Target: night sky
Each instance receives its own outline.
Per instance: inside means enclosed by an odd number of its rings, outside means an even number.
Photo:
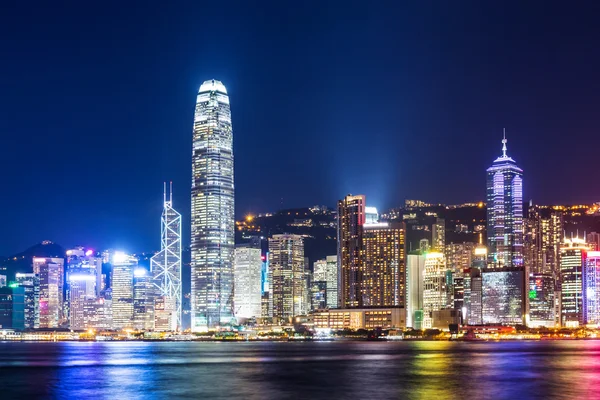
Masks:
[[[159,248],[163,180],[174,181],[174,205],[183,213],[185,242],[189,242],[192,123],[197,87],[206,79],[222,79],[230,95],[233,119],[237,215],[319,204],[332,205],[347,193],[365,193],[369,204],[384,209],[402,204],[406,197],[448,203],[484,200],[485,170],[501,152],[502,128],[506,127],[509,153],[524,170],[524,197],[544,204],[600,201],[599,167],[600,53],[599,8],[593,2],[572,4],[544,2],[389,2],[307,1],[245,2],[85,2],[7,1],[0,7],[0,164],[2,175],[0,255],[10,255],[46,238],[66,246],[116,247],[133,252]]]

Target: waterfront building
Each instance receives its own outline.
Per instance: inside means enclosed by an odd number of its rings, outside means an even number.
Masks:
[[[412,252],[407,255],[406,289],[406,316],[407,326],[412,327],[415,329],[422,329],[423,309],[424,272],[425,270],[425,253],[419,250]]]
[[[532,273],[529,277],[529,321],[528,325],[532,327],[544,326],[547,327],[552,327],[556,326],[555,319],[555,302],[554,298],[555,292],[554,277],[550,274]]]
[[[365,205],[366,201],[364,195],[348,195],[342,200],[338,201],[338,257],[339,261],[338,290],[339,299],[338,304],[340,308],[357,307],[362,307],[364,304],[364,297],[362,292],[363,282],[362,242],[363,230],[363,226],[365,222]]]
[[[133,306],[133,275],[138,263],[137,258],[128,255],[122,252],[115,252],[112,258],[112,276],[111,280],[112,298],[112,319],[114,329],[129,329],[133,327],[133,315],[134,311]]]
[[[318,310],[327,308],[327,281],[319,281],[313,280],[310,285],[311,290],[311,310]]]
[[[406,271],[405,264],[406,244],[405,240],[406,230],[404,223],[382,222],[383,223],[363,224],[362,290],[364,304],[369,307],[389,307],[394,306],[405,307],[405,285]]]
[[[337,308],[338,294],[338,271],[337,258],[336,254],[331,256],[327,256],[324,260],[319,260],[313,263],[313,281],[326,281],[326,297],[327,301],[326,308]]]
[[[71,330],[82,330],[86,329],[86,321],[85,308],[86,302],[94,301],[96,298],[96,277],[90,269],[80,268],[71,268],[67,276],[69,289],[68,288],[69,310],[69,322]]]
[[[467,319],[467,324],[472,325],[483,325],[483,283],[481,269],[476,267],[472,267],[466,276],[469,282],[465,284],[465,288],[469,288],[469,290],[465,292],[465,300]]]
[[[584,323],[588,325],[600,325],[600,251],[596,250],[592,251],[588,251],[584,266],[582,281],[583,287],[582,295],[583,293],[583,315]]]
[[[565,239],[561,247],[560,268],[561,290],[561,326],[568,327],[575,327],[584,324],[583,305],[583,291],[582,274],[587,254],[589,248],[582,238],[575,237],[570,239]]]
[[[504,268],[500,271],[495,269],[484,270],[482,274],[482,319],[484,324],[525,324],[525,309],[526,301],[525,297],[526,287],[522,284],[524,283],[523,268]]]
[[[299,235],[285,234],[280,234],[269,237],[269,253],[270,261],[269,265],[270,301],[271,305],[270,308],[272,317],[282,319],[289,319],[295,316],[305,314],[311,305],[305,303],[305,295],[308,290],[306,286],[305,265],[303,237]]]
[[[446,267],[444,254],[439,252],[430,252],[425,255],[423,294],[423,329],[431,329],[433,326],[433,312],[443,309],[452,307],[448,300],[448,293]]]
[[[98,297],[100,298],[86,300],[83,305],[84,313],[84,321],[85,329],[90,330],[103,331],[113,329],[112,316],[112,299],[104,297]]]
[[[64,321],[63,316],[64,296],[63,298],[64,278],[64,258],[53,258],[33,257],[33,272],[39,280],[39,299],[38,303],[39,319],[39,328],[59,328]]]
[[[6,287],[0,288],[0,328],[5,329],[10,329],[21,330],[25,329],[25,292],[24,288],[15,283]]]
[[[133,271],[133,329],[149,331],[154,329],[154,313],[155,289],[157,289],[153,281],[154,278],[149,271],[142,267],[136,267]],[[176,312],[170,318],[171,325],[168,330],[173,331],[177,329],[176,319],[177,320]],[[175,303],[176,299],[172,298],[172,303]]]
[[[494,161],[491,167],[487,169],[487,228],[488,254],[489,263],[492,268],[517,267],[523,267],[523,201],[522,182],[523,172],[512,158],[507,155],[506,139],[504,135],[502,150],[503,154]]]
[[[238,321],[261,317],[261,294],[262,290],[261,283],[261,273],[263,262],[260,248],[254,248],[241,245],[236,247],[234,261],[234,305],[235,315]]]
[[[166,296],[157,296],[154,300],[154,330],[158,332],[173,331],[173,327],[175,326],[176,306],[176,302],[174,298]]]
[[[15,278],[18,285],[24,288],[24,325],[25,329],[32,329],[39,328],[39,292],[40,288],[39,281],[39,277],[33,273],[16,273]]]
[[[313,315],[313,323],[316,328],[328,328],[336,330],[349,329],[367,329],[371,330],[379,328],[385,329],[402,328],[406,328],[406,313],[404,308],[396,307],[383,307],[379,308],[358,308],[318,310]]]
[[[231,324],[233,316],[234,254],[235,233],[234,204],[234,176],[233,139],[229,98],[225,86],[218,80],[208,80],[201,85],[197,96],[193,132],[191,211],[191,303],[192,331],[204,331]]]
[[[167,201],[166,184],[164,184],[163,205],[163,209],[161,217],[161,250],[151,258],[150,267],[156,297],[165,297],[161,304],[175,304],[173,315],[169,317],[171,324],[168,330],[181,330],[182,326],[182,275],[181,215],[173,208],[172,189],[172,183],[170,183],[169,197]],[[154,297],[150,302],[154,303]]]

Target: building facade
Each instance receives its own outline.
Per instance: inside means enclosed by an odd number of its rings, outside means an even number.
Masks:
[[[167,298],[165,302],[175,303],[174,315],[170,318],[172,323],[170,330],[181,330],[182,326],[182,258],[181,235],[181,215],[173,208],[172,193],[172,182],[170,185],[169,198],[167,201],[166,188],[166,182],[164,188],[163,205],[163,209],[161,217],[161,250],[151,258],[150,268],[153,280],[153,284],[156,290],[155,295]]]
[[[225,86],[218,80],[208,80],[201,85],[197,97],[193,129],[191,227],[191,303],[192,331],[204,331],[233,323],[233,288],[234,282],[233,271],[235,234],[234,203],[234,174],[233,139],[229,98]]]
[[[584,239],[575,238],[565,239],[561,247],[560,273],[561,283],[561,325],[567,327],[575,327],[584,324],[583,303],[583,271],[589,249]]]
[[[582,283],[583,287],[583,317],[585,325],[600,325],[600,251],[596,250],[588,251],[584,266]]]
[[[494,161],[491,167],[487,169],[487,225],[488,259],[489,263],[493,268],[516,267],[523,267],[523,197],[522,184],[523,170],[519,168],[514,160],[507,155],[506,138],[503,138],[503,154]]]
[[[338,291],[339,299],[338,304],[340,308],[357,307],[362,307],[364,304],[364,297],[362,291],[363,270],[362,253],[362,243],[363,227],[366,218],[365,211],[365,195],[359,195],[353,196],[349,195],[338,202],[338,263],[339,267],[338,282]]]
[[[306,286],[304,248],[303,239],[301,235],[281,234],[269,238],[269,255],[270,259],[269,266],[270,301],[271,305],[270,308],[272,317],[282,319],[289,319],[295,316],[305,314],[309,309],[310,305],[306,303],[306,294],[309,290]]]
[[[137,258],[125,254],[121,252],[117,252],[113,255],[112,262],[112,276],[111,280],[112,298],[112,320],[114,329],[129,329],[133,328],[133,318],[134,314],[133,299],[134,294],[133,285],[134,270],[136,269],[138,262]]]
[[[322,281],[326,282],[326,308],[338,308],[338,273],[337,256],[333,255],[334,256],[327,256],[326,259],[320,260],[313,263],[313,281]]]
[[[504,268],[500,271],[495,269],[488,270],[484,270],[482,274],[482,320],[483,324],[526,324],[526,303],[525,294],[527,289],[524,285],[525,280],[523,274],[523,268]]]
[[[64,285],[64,258],[47,258],[33,257],[33,273],[36,274],[39,280],[39,303],[38,307],[39,317],[39,328],[58,328],[65,322],[64,317],[64,295],[63,291]]]
[[[425,253],[420,251],[416,251],[408,254],[407,259],[406,288],[406,314],[407,326],[416,329],[422,329],[423,302],[425,261]]]
[[[239,246],[235,248],[234,275],[234,305],[235,315],[238,321],[248,319],[253,317],[257,318],[261,318],[261,295],[262,291],[261,272],[263,262],[260,248],[255,248]]]
[[[447,272],[444,254],[437,252],[430,252],[425,255],[423,294],[423,329],[431,329],[433,326],[433,312],[452,307],[448,300]]]

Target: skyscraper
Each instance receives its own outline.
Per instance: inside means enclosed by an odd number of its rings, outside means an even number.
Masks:
[[[308,289],[306,286],[304,260],[304,248],[303,239],[301,235],[281,234],[275,235],[269,239],[269,253],[270,261],[269,278],[272,316],[277,318],[288,319],[292,317],[306,313],[311,305],[306,304],[305,295]]]
[[[583,292],[583,305],[584,323],[589,324],[600,325],[600,251],[595,250],[593,251],[588,251],[584,269],[583,277],[582,281],[584,289]]]
[[[561,313],[562,311],[561,326],[574,327],[584,324],[583,303],[583,272],[589,248],[584,239],[578,238],[565,239],[561,247],[560,273],[561,281]]]
[[[64,262],[64,258],[43,258],[35,257],[33,260],[33,271],[39,279],[39,328],[56,328],[60,326],[63,321],[63,310]]]
[[[559,276],[560,262],[560,249],[563,238],[563,216],[562,211],[553,209],[549,207],[542,207],[531,204],[528,211],[528,217],[525,224],[524,247],[524,260],[531,273],[538,274],[551,274],[555,279]]]
[[[426,253],[424,266],[423,315],[423,328],[427,329],[433,327],[433,312],[452,307],[448,300],[448,293],[445,258],[443,253],[435,252]]]
[[[338,273],[337,256],[333,255],[334,256],[327,256],[325,259],[314,262],[313,281],[326,281],[326,298],[327,308],[337,308],[338,294]]]
[[[338,202],[338,256],[339,262],[338,287],[339,305],[341,308],[356,307],[362,307],[364,303],[362,288],[363,270],[362,255],[362,239],[363,231],[362,227],[365,222],[365,195],[359,195],[355,196],[349,195]]]
[[[175,303],[174,315],[170,317],[172,325],[168,330],[174,330],[181,329],[182,307],[182,287],[181,274],[182,268],[181,249],[181,216],[177,211],[173,209],[172,194],[172,182],[170,185],[169,200],[166,199],[166,182],[164,186],[163,206],[163,210],[161,218],[161,251],[152,257],[150,266],[156,291],[156,297],[164,297],[167,299],[160,304],[166,304]]]
[[[235,272],[234,299],[235,315],[238,320],[246,320],[253,317],[257,318],[261,318],[261,271],[263,262],[260,248],[254,248],[246,246],[238,246],[235,250],[235,260],[234,264]]]
[[[405,307],[405,279],[406,275],[405,260],[405,237],[406,231],[404,223],[394,223],[382,222],[382,223],[363,224],[363,267],[362,292],[364,296],[364,306],[370,307],[383,306],[396,306]]]
[[[423,311],[424,274],[425,268],[425,253],[419,250],[411,253],[407,255],[406,302],[406,325],[415,329],[422,329]]]
[[[201,85],[198,93],[195,112],[193,134],[191,212],[191,297],[192,331],[204,331],[231,323],[233,315],[233,283],[234,239],[234,181],[233,140],[229,99],[225,86],[218,80],[208,80]]]
[[[134,312],[133,309],[133,280],[134,270],[137,265],[138,261],[135,257],[127,255],[122,252],[115,252],[112,259],[112,276],[111,280],[112,296],[112,309],[113,327],[116,329],[132,328]]]
[[[502,156],[498,157],[487,170],[487,233],[489,262],[493,268],[512,267],[523,267],[523,204],[522,181],[523,171],[519,168],[514,160],[507,155],[506,139],[504,135],[503,143]]]

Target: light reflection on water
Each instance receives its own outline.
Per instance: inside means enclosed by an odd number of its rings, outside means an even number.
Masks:
[[[291,398],[329,399],[344,398],[469,399],[594,398],[600,386],[600,341],[539,341],[535,342],[419,342],[233,343],[155,343],[148,342],[88,343],[0,343],[0,398],[5,399],[20,397],[35,398],[179,398]]]

